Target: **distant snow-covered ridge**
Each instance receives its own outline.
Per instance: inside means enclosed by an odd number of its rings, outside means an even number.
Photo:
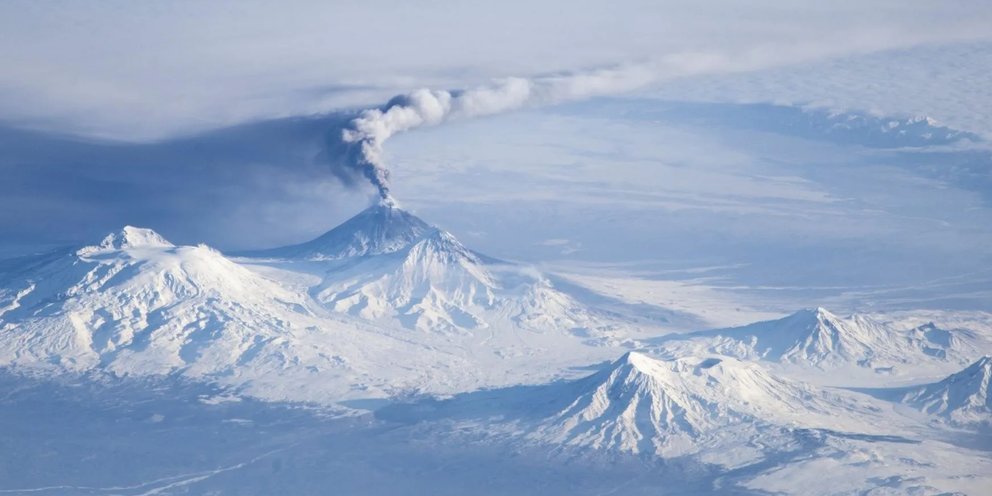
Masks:
[[[929,364],[940,370],[948,370],[968,363],[990,346],[989,337],[968,329],[942,329],[931,322],[907,329],[895,323],[881,321],[866,315],[854,315],[842,318],[822,308],[803,309],[784,318],[739,327],[665,336],[655,340],[658,353],[670,356],[704,353],[725,355],[741,359],[766,361],[820,371],[859,369],[885,375],[905,373]]]

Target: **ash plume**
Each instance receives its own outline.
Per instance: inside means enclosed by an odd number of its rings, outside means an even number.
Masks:
[[[364,110],[341,131],[337,157],[348,174],[364,177],[377,189],[381,201],[394,202],[390,193],[389,172],[383,160],[383,145],[392,135],[420,127],[437,125],[450,120],[497,114],[524,107],[550,104],[598,95],[630,90],[643,85],[653,79],[648,71],[639,66],[629,66],[586,73],[544,77],[534,79],[508,78],[495,81],[491,84],[470,89],[453,91],[420,89],[395,97],[382,107]],[[337,170],[338,175],[347,183],[354,183],[353,178],[346,177]]]
[[[341,163],[335,173],[347,184],[354,184],[357,178],[365,178],[377,189],[381,202],[396,203],[390,193],[389,171],[383,160],[383,144],[395,134],[421,127],[438,125],[451,120],[491,115],[526,107],[540,106],[629,91],[667,79],[710,72],[744,70],[767,64],[762,53],[740,54],[734,57],[700,53],[682,53],[669,56],[650,63],[634,64],[596,70],[531,78],[506,78],[472,89],[452,91],[421,89],[397,96],[381,107],[364,110],[345,126],[331,151]]]

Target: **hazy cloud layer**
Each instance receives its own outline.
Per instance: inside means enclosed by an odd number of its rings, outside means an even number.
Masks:
[[[743,54],[754,65],[771,65],[827,56],[951,40],[987,38],[992,11],[986,1],[942,2],[915,1],[837,2],[820,5],[782,1],[712,3],[659,1],[579,2],[331,2],[62,2],[17,0],[0,3],[0,114],[10,124],[128,139],[163,137],[261,118],[306,114],[347,106],[367,106],[413,88],[472,88],[490,79],[510,76],[527,77],[622,64],[678,58],[717,70],[733,69]]]

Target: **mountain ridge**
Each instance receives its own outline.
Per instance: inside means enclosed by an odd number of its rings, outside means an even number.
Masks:
[[[304,292],[296,291],[231,260],[209,246],[173,246],[151,230],[129,228],[109,234],[100,243],[40,258],[24,269],[0,276],[0,366],[48,374],[95,372],[119,377],[176,375],[220,384],[268,400],[313,401],[330,406],[357,388],[365,394],[384,394],[377,391],[403,388],[422,381],[420,375],[439,366],[437,354],[406,353],[403,363],[395,363],[391,350],[396,350],[399,340],[359,322],[326,315]],[[461,363],[460,357],[442,355],[449,366]],[[427,348],[427,344],[407,343],[410,351]]]
[[[887,374],[913,363],[936,363],[948,365],[967,362],[979,348],[972,333],[950,331],[939,328],[931,323],[908,329],[904,329],[868,316],[855,314],[843,319],[821,307],[804,309],[778,319],[753,323],[738,327],[700,331],[663,337],[657,341],[657,348],[671,354],[707,352],[750,360],[758,360],[821,370],[832,370],[842,368],[858,368],[873,371],[877,374]]]

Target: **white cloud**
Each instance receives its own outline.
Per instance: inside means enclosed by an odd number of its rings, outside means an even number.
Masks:
[[[0,114],[13,123],[127,139],[156,137],[267,117],[317,112],[343,106],[367,105],[412,88],[474,87],[489,79],[515,75],[525,77],[569,71],[648,61],[698,72],[739,70],[818,57],[960,39],[986,38],[991,14],[987,2],[831,2],[822,6],[782,1],[751,2],[746,9],[736,2],[711,3],[624,0],[620,2],[446,2],[139,2],[57,3],[13,0],[0,4]],[[616,74],[617,78],[574,78],[560,81],[555,94],[579,96],[623,89],[636,74]],[[479,95],[463,112],[478,115],[508,94]]]

